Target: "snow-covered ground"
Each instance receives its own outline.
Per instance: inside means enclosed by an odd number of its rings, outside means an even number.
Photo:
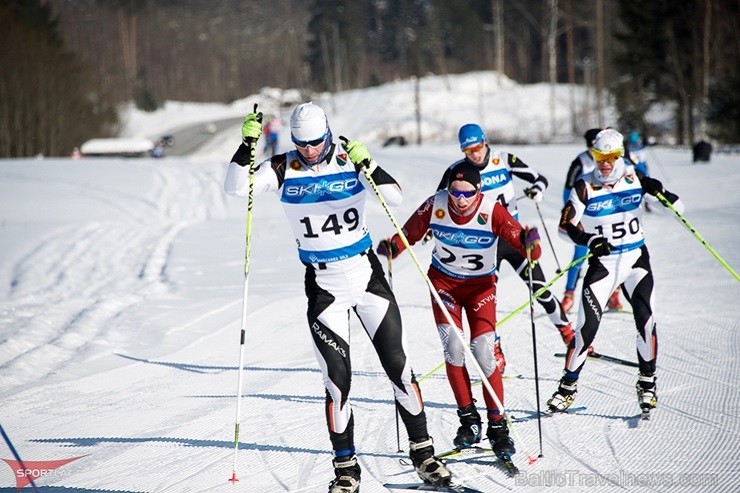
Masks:
[[[191,158],[1,160],[0,169],[0,422],[24,461],[50,461],[81,457],[36,481],[41,491],[88,492],[324,492],[333,475],[323,408],[323,388],[306,327],[302,266],[276,196],[258,196],[255,201],[240,435],[236,486],[227,481],[232,474],[242,299],[246,203],[222,194],[225,166],[239,142],[239,128],[220,134]],[[530,320],[526,309],[499,328],[507,357],[506,406],[516,424],[519,476],[511,479],[490,459],[448,463],[459,481],[482,491],[736,491],[740,475],[740,363],[740,285],[673,216],[655,212],[643,218],[657,284],[659,406],[650,422],[639,422],[635,393],[636,369],[600,361],[586,362],[573,414],[542,418],[542,458],[530,465],[525,457],[540,454]],[[405,203],[392,211],[401,223],[433,191],[445,167],[458,157],[454,130],[458,124],[480,119],[472,113],[450,115],[438,132],[437,143],[399,148],[380,148],[382,129],[403,124],[384,106],[393,98],[378,88],[335,96],[333,101],[316,100],[327,107],[334,134],[367,139],[375,159],[404,185]],[[740,157],[717,154],[709,165],[692,165],[690,151],[656,148],[650,151],[652,173],[685,200],[687,219],[732,267],[740,270]],[[413,470],[399,461],[391,388],[364,332],[353,316],[353,397],[363,493],[387,492],[382,484],[415,481]],[[426,286],[407,254],[393,264],[393,281],[410,341],[410,355],[417,375],[423,376],[443,361]],[[565,172],[582,143],[566,145],[505,147],[549,177],[551,187],[540,207],[562,266],[570,261],[571,247],[554,234]],[[431,431],[439,451],[450,448],[458,425],[453,397],[442,372],[421,381]],[[540,405],[555,389],[563,363],[553,354],[564,350],[560,337],[536,305]],[[634,361],[634,328],[627,314],[606,314],[595,344],[598,351]],[[528,299],[526,287],[506,266],[499,281],[498,304],[501,317]],[[384,212],[370,197],[368,220],[375,243],[394,231]],[[523,223],[543,227],[532,203],[524,199],[520,211]],[[15,491],[16,471],[0,465],[0,491]],[[557,265],[544,237],[544,270],[553,277]],[[395,114],[405,115],[412,101],[396,102]],[[430,246],[415,247],[426,268]],[[0,459],[14,459],[11,450],[0,441]],[[561,278],[553,290],[560,296],[564,283]],[[402,429],[401,448],[409,449]]]

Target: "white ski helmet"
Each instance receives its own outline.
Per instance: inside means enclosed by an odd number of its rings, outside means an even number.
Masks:
[[[605,184],[611,184],[615,182],[623,176],[625,172],[625,165],[623,157],[624,153],[624,138],[622,134],[613,129],[605,129],[598,133],[595,138],[591,152],[597,165],[594,171],[594,176],[601,182]],[[599,161],[608,160],[614,159],[611,172],[607,175],[603,175],[600,170],[598,165]]]
[[[328,123],[325,113],[322,108],[310,102],[297,106],[292,113],[290,120],[291,135],[294,142],[300,144],[315,141],[326,136],[328,129]]]
[[[298,147],[307,147],[305,146],[317,147],[323,143],[324,147],[318,157],[310,163],[302,154],[300,157],[306,164],[314,165],[324,160],[332,148],[331,144],[333,139],[324,110],[311,102],[298,105],[292,113],[290,120],[291,137],[294,144]]]

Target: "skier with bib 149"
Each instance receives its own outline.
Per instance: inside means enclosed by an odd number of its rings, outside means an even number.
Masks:
[[[447,186],[427,199],[405,223],[403,230],[411,246],[422,239],[428,230],[432,231],[435,245],[428,277],[447,309],[455,325],[451,327],[442,309],[433,301],[433,313],[444,352],[447,375],[456,401],[461,425],[453,441],[456,448],[462,449],[480,442],[482,433],[480,416],[473,399],[470,378],[465,365],[465,349],[451,330],[462,330],[462,311],[465,310],[470,329],[471,350],[502,405],[504,400],[504,391],[500,369],[497,365],[493,349],[496,336],[496,267],[497,245],[502,239],[521,255],[526,256],[528,250],[533,260],[540,258],[539,235],[536,228],[523,228],[501,204],[481,193],[481,177],[477,167],[466,161],[460,161],[449,170]],[[487,436],[496,455],[503,459],[515,453],[514,443],[509,436],[508,426],[493,397],[484,389],[484,398],[489,422]],[[378,254],[395,258],[406,248],[397,234],[380,242],[377,249]]]
[[[354,421],[349,395],[351,382],[349,309],[354,310],[372,341],[383,367],[393,384],[396,407],[405,425],[410,442],[410,457],[416,471],[424,482],[439,485],[449,484],[452,476],[443,463],[435,457],[420,391],[407,356],[406,341],[397,304],[378,259],[372,250],[372,241],[365,223],[365,206],[367,191],[371,186],[364,173],[369,173],[388,203],[395,206],[403,199],[397,182],[376,164],[363,144],[353,140],[345,144],[345,150],[335,143],[323,109],[311,103],[295,107],[290,120],[291,136],[296,149],[272,157],[259,165],[254,172],[254,193],[275,192],[279,198],[296,240],[299,258],[305,266],[305,290],[308,300],[307,317],[315,354],[322,372],[326,394],[326,420],[334,455],[333,463],[335,475],[329,486],[329,493],[353,493],[359,490],[361,470],[355,454]],[[225,191],[231,195],[243,197],[249,194],[249,148],[242,143],[229,164],[225,180]],[[257,114],[250,113],[242,126],[243,140],[260,138],[262,129]]]
[[[490,148],[486,137],[481,127],[476,124],[465,124],[459,130],[458,136],[460,148],[466,156],[452,165],[446,170],[437,190],[446,188],[449,178],[450,170],[460,162],[469,162],[478,168],[481,175],[482,192],[508,209],[512,217],[518,221],[518,209],[515,197],[515,190],[512,178],[517,177],[531,184],[525,191],[526,196],[536,202],[542,201],[544,190],[549,186],[545,177],[513,155],[503,151],[495,151]],[[545,290],[537,299],[548,315],[551,321],[559,331],[563,341],[567,345],[573,337],[572,325],[561,307],[561,303],[549,290]],[[528,282],[527,259],[507,242],[498,242],[498,249],[496,270],[500,273],[502,261],[508,262],[520,278],[526,283]],[[541,266],[537,262],[532,269],[533,292],[540,290],[547,282]],[[506,362],[498,336],[494,348],[499,368],[503,374]]]
[[[657,335],[653,309],[654,281],[641,222],[642,210],[640,206],[646,195],[653,201],[659,192],[681,213],[684,209],[678,196],[665,190],[661,182],[646,176],[625,163],[623,137],[617,130],[605,129],[596,136],[592,151],[597,167],[577,181],[561,214],[559,234],[576,244],[587,246],[592,254],[588,261],[588,268],[584,278],[575,337],[569,346],[566,355],[564,373],[557,390],[546,403],[552,412],[563,412],[573,403],[580,374],[587,357],[586,349],[595,339],[609,296],[617,286],[621,286],[623,294],[632,307],[637,332],[636,341],[639,372],[636,386],[639,405],[645,414],[657,406],[656,379]]]

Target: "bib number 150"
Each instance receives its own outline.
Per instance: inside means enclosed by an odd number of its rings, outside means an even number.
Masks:
[[[617,222],[611,224],[611,239],[619,239],[627,235],[627,233],[636,234],[639,232],[639,219],[635,217],[630,220],[626,225],[625,222]],[[599,235],[606,236],[605,234],[603,225],[598,225],[595,229]]]

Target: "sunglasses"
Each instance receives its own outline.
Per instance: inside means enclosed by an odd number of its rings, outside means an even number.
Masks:
[[[300,148],[306,148],[311,147],[315,148],[321,145],[325,140],[327,135],[325,134],[319,138],[308,141],[302,141],[292,138],[293,143]]]
[[[619,149],[610,151],[600,151],[593,148],[591,152],[596,162],[614,162],[623,155],[623,150]]]
[[[484,149],[486,143],[482,142],[481,143],[471,146],[467,147],[463,149],[464,154],[469,155],[480,151]]]
[[[458,198],[463,197],[467,199],[469,199],[475,196],[478,192],[478,190],[474,190],[470,191],[468,190],[462,190],[448,189],[448,194],[454,198]]]

